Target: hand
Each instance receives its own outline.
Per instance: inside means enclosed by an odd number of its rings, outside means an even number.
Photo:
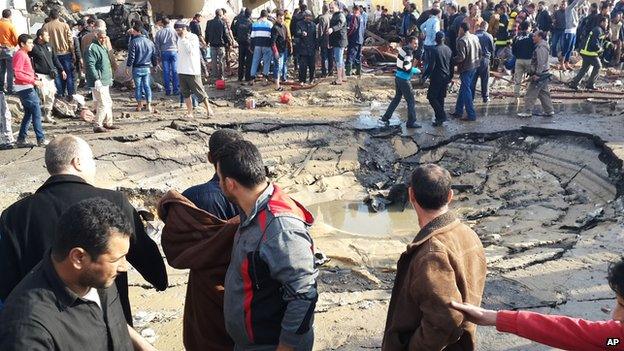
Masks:
[[[294,351],[294,348],[292,347],[286,346],[282,344],[279,344],[276,350],[277,351]]]
[[[67,80],[67,75],[65,71],[64,70],[61,74],[62,80]]]
[[[327,31],[327,34],[332,34],[333,33],[333,29],[331,28],[330,27]]]
[[[130,76],[130,68],[127,67],[125,70],[125,74],[126,76]]]
[[[451,301],[451,307],[463,313],[468,320],[478,325],[487,326],[495,326],[496,322],[497,312],[492,310],[488,310],[475,306],[468,304]]]
[[[280,56],[279,54],[275,54],[274,57],[276,60],[279,60]]]
[[[307,36],[307,32],[305,31],[303,31],[302,34],[305,38]]]
[[[35,85],[33,86],[40,87],[43,85],[43,82],[40,80],[35,80],[33,84]]]

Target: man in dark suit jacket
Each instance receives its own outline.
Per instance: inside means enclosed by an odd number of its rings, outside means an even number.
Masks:
[[[167,275],[163,259],[156,244],[146,233],[140,217],[122,193],[116,191],[94,187],[93,183],[96,170],[92,152],[86,141],[77,137],[68,135],[55,138],[46,148],[45,159],[46,167],[51,176],[34,194],[18,201],[3,211],[0,217],[0,280],[0,300],[4,301],[13,289],[43,257],[45,252],[51,247],[57,222],[64,211],[74,204],[85,199],[99,197],[110,201],[120,207],[133,225],[135,239],[131,242],[127,260],[151,284],[159,291],[165,290],[168,284]],[[127,273],[117,275],[116,283],[127,324],[132,325],[132,317],[128,294],[128,286]]]

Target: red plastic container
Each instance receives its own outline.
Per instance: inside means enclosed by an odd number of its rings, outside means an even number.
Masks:
[[[280,98],[280,102],[283,104],[288,104],[290,101],[292,97],[292,94],[288,92],[285,92],[281,94]]]
[[[216,80],[215,84],[216,88],[216,89],[220,90],[224,90],[226,85],[224,80]]]

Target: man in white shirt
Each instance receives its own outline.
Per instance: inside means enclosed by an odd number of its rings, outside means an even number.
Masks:
[[[179,38],[177,42],[178,48],[178,55],[177,68],[179,79],[180,91],[185,101],[187,108],[186,118],[193,118],[193,106],[191,96],[195,95],[200,103],[204,104],[208,118],[212,117],[214,113],[209,104],[208,96],[204,89],[201,77],[201,58],[199,37],[188,30],[188,23],[181,21],[177,21],[174,27]]]

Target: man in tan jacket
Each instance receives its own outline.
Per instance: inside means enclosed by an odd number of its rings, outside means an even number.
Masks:
[[[398,261],[396,277],[388,312],[382,347],[383,351],[408,350],[437,351],[442,350],[453,351],[476,350],[476,326],[465,319],[463,315],[449,305],[451,301],[480,305],[486,276],[486,265],[484,249],[477,235],[467,226],[461,223],[448,208],[453,196],[450,173],[437,165],[428,164],[419,167],[412,173],[409,190],[409,198],[416,212],[421,230]]]
[[[67,97],[71,99],[75,92],[74,81],[73,37],[72,32],[68,24],[61,20],[58,9],[52,9],[50,12],[51,21],[45,24],[42,28],[49,33],[50,38],[49,42],[51,47],[56,53],[66,75],[65,76],[57,75],[55,81],[58,97]]]

